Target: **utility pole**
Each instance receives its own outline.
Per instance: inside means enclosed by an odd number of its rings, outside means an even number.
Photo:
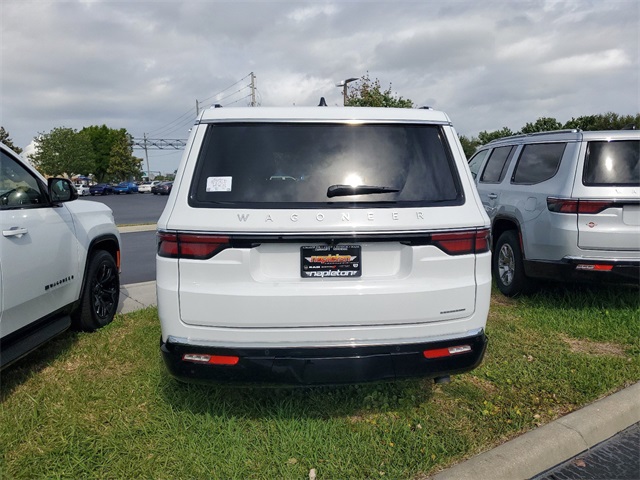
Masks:
[[[343,105],[346,105],[347,99],[347,87],[349,83],[359,80],[360,79],[356,78],[352,77],[341,81],[337,83],[336,82],[336,87],[342,87],[343,89]]]
[[[196,119],[199,115],[199,103],[197,99],[196,100]]]
[[[251,90],[251,107],[255,107],[256,105],[256,97],[255,93],[256,87],[256,78],[253,71],[250,74],[251,78],[251,82],[250,86]]]
[[[146,133],[144,133],[143,136],[144,142],[143,146],[145,153],[146,164],[147,170],[147,176],[148,180],[151,180],[150,175],[149,162],[148,157],[147,140]]]

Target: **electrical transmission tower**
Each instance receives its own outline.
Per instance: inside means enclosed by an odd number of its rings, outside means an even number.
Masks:
[[[146,134],[145,132],[142,139],[138,138],[132,138],[132,148],[137,148],[144,149],[147,171],[148,175],[150,172],[148,154],[148,149],[159,150],[171,149],[180,150],[185,148],[187,139],[155,139],[147,138]]]

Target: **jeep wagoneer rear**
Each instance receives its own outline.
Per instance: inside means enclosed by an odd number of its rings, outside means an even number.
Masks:
[[[193,129],[164,213],[158,222],[157,293],[162,332],[162,352],[170,373],[185,381],[237,381],[296,384],[335,384],[422,376],[439,378],[475,368],[483,358],[490,291],[489,221],[478,198],[456,134],[447,115],[428,109],[308,108],[218,108],[205,111]]]

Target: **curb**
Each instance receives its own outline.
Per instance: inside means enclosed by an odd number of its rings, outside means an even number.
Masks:
[[[156,281],[150,281],[135,284],[123,285],[120,288],[120,298],[117,313],[130,313],[148,307],[157,305],[156,288]]]
[[[118,230],[121,234],[124,233],[131,233],[147,231],[155,231],[157,228],[157,224],[142,224],[138,225],[118,226]]]
[[[493,449],[483,453],[430,477],[432,480],[497,479],[529,479],[574,457],[640,421],[640,381],[630,387],[604,398],[539,428],[526,433]]]

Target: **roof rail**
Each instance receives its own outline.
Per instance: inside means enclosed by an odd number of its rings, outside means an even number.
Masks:
[[[525,134],[518,134],[510,136],[498,138],[487,143],[487,145],[492,143],[506,140],[510,140],[535,136],[546,135],[550,135],[572,133],[577,133],[583,131],[580,129],[563,129],[559,130],[547,131],[540,132],[536,132]]]

